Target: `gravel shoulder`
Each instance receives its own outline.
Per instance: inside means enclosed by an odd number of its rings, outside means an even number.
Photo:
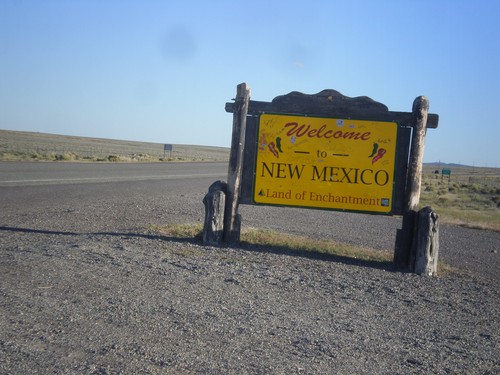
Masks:
[[[195,243],[139,234],[94,234],[82,235],[11,231],[3,230],[0,235],[1,259],[0,372],[12,374],[81,373],[187,373],[278,374],[369,373],[373,374],[444,373],[496,373],[500,370],[498,342],[498,285],[469,275],[426,278],[393,270],[390,265],[376,265],[327,257],[317,258],[291,254],[282,249],[237,249],[205,247]]]

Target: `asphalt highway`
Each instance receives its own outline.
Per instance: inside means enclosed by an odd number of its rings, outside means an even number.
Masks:
[[[202,178],[206,177],[213,178],[224,176],[227,172],[227,163],[101,163],[34,163],[2,162],[0,166],[0,186],[54,185],[112,182],[132,182],[154,180],[162,180]]]

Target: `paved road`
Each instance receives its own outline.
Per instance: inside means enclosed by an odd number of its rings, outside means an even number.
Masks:
[[[223,178],[227,170],[227,165],[223,163],[172,163],[116,164],[56,163],[0,163],[0,225],[9,226],[19,226],[39,230],[87,232],[91,231],[142,230],[149,225],[173,222],[191,222],[199,219],[203,213],[201,201],[208,187],[213,181]]]
[[[201,178],[208,177],[213,179],[227,174],[227,163],[104,163],[32,163],[0,162],[0,186],[50,185],[110,182],[126,182],[141,181]]]
[[[0,162],[0,230],[37,230],[63,234],[69,232],[119,232],[142,231],[151,224],[184,223],[202,222],[204,215],[202,200],[209,186],[213,181],[226,178],[227,163],[56,163],[18,163]],[[266,228],[329,239],[384,250],[393,249],[396,232],[401,224],[400,218],[314,210],[268,207],[242,206],[240,212],[243,218],[243,226]],[[440,257],[449,263],[491,275],[497,274],[499,266],[499,255],[500,233],[442,225],[440,233],[441,242]]]

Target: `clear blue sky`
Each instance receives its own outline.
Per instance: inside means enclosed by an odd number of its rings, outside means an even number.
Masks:
[[[253,100],[267,101],[294,90],[312,94],[328,88],[335,89],[348,96],[368,96],[387,105],[393,111],[410,111],[415,96],[424,95],[430,99],[430,112],[440,114],[439,128],[427,132],[425,161],[458,162],[471,165],[500,167],[500,0],[402,0],[244,1],[64,0],[0,0],[0,129],[17,130],[165,143],[230,146],[232,115],[225,112],[224,105],[234,97],[237,83],[246,82],[251,86]]]

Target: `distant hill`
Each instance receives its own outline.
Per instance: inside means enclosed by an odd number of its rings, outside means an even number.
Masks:
[[[424,165],[434,165],[439,166],[437,165],[452,167],[473,167],[463,164],[453,163],[435,162],[431,162],[429,163],[424,163]]]
[[[434,162],[430,162],[432,163],[424,163],[424,167],[429,168],[449,168],[447,169],[454,168],[462,169],[481,170],[497,170],[500,168],[490,167],[485,167],[456,163]]]
[[[452,163],[445,163],[437,161],[433,161],[435,162],[425,163],[423,164],[429,166],[435,165],[437,168],[437,166],[446,167],[471,167],[472,169],[472,166],[464,164]]]
[[[485,167],[471,166],[455,163],[432,162],[434,163],[424,163],[423,167],[424,173],[435,173],[437,170],[440,174],[443,169],[450,169],[453,176],[462,175],[471,175],[475,176],[479,175],[490,176],[496,176],[500,175],[500,169],[498,168]]]
[[[84,160],[95,161],[165,161],[180,160],[217,161],[224,161],[229,160],[230,148],[194,145],[186,145],[172,144],[172,151],[164,151],[164,143],[157,143],[130,141],[85,137],[59,135],[44,133],[18,131],[0,130],[0,160]]]

